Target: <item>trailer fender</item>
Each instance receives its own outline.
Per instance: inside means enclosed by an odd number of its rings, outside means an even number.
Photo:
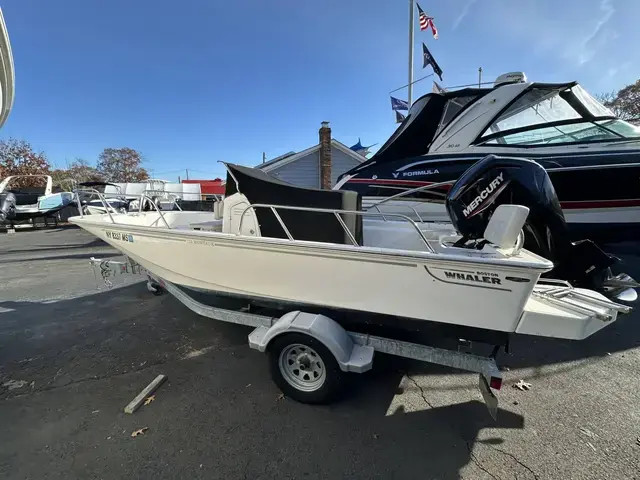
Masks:
[[[256,328],[249,336],[249,344],[251,348],[264,352],[266,351],[271,341],[278,336],[289,333],[295,332],[308,335],[323,343],[333,355],[342,371],[361,373],[372,369],[374,348],[370,346],[364,346],[354,343],[348,333],[336,322],[327,316],[298,311],[293,311],[284,315],[274,322],[271,327],[261,326]]]

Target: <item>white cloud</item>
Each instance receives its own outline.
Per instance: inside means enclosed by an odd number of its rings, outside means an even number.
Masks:
[[[453,30],[456,30],[459,25],[469,12],[471,8],[476,2],[478,0],[468,0],[458,17],[456,19],[453,25]]]
[[[613,0],[601,0],[599,5],[602,15],[589,35],[583,38],[581,45],[581,50],[578,55],[578,63],[583,64],[592,59],[598,49],[602,47],[610,39],[615,38],[617,32],[609,32],[604,30],[606,25],[611,19],[615,11],[615,10],[611,2]]]
[[[584,66],[612,42],[623,38],[618,25],[614,25],[618,18],[633,13],[627,4],[624,11],[617,15],[613,0],[553,0],[534,2],[508,2],[504,0],[483,3],[482,21],[487,30],[513,43],[528,44],[527,48],[536,56],[549,56],[566,62],[568,67]]]

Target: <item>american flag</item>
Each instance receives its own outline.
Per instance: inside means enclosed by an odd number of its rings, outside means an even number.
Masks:
[[[433,21],[435,18],[427,16],[420,6],[416,3],[419,13],[419,22],[421,30],[426,30],[427,28],[431,28],[434,39],[438,39],[438,32]]]

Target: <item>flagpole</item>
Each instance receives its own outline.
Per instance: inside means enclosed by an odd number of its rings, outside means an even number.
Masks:
[[[414,46],[414,0],[409,0],[409,44],[408,67],[408,105],[410,109],[412,103],[413,83],[413,68]]]

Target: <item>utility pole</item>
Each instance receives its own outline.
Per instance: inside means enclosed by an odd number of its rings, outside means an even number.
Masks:
[[[479,67],[478,72],[478,88],[481,88],[482,78],[482,67]]]
[[[189,180],[189,176],[188,169],[184,169],[186,170],[186,180]]]
[[[409,0],[409,42],[408,65],[408,105],[410,109],[412,103],[413,85],[413,73],[414,41],[414,0]]]

